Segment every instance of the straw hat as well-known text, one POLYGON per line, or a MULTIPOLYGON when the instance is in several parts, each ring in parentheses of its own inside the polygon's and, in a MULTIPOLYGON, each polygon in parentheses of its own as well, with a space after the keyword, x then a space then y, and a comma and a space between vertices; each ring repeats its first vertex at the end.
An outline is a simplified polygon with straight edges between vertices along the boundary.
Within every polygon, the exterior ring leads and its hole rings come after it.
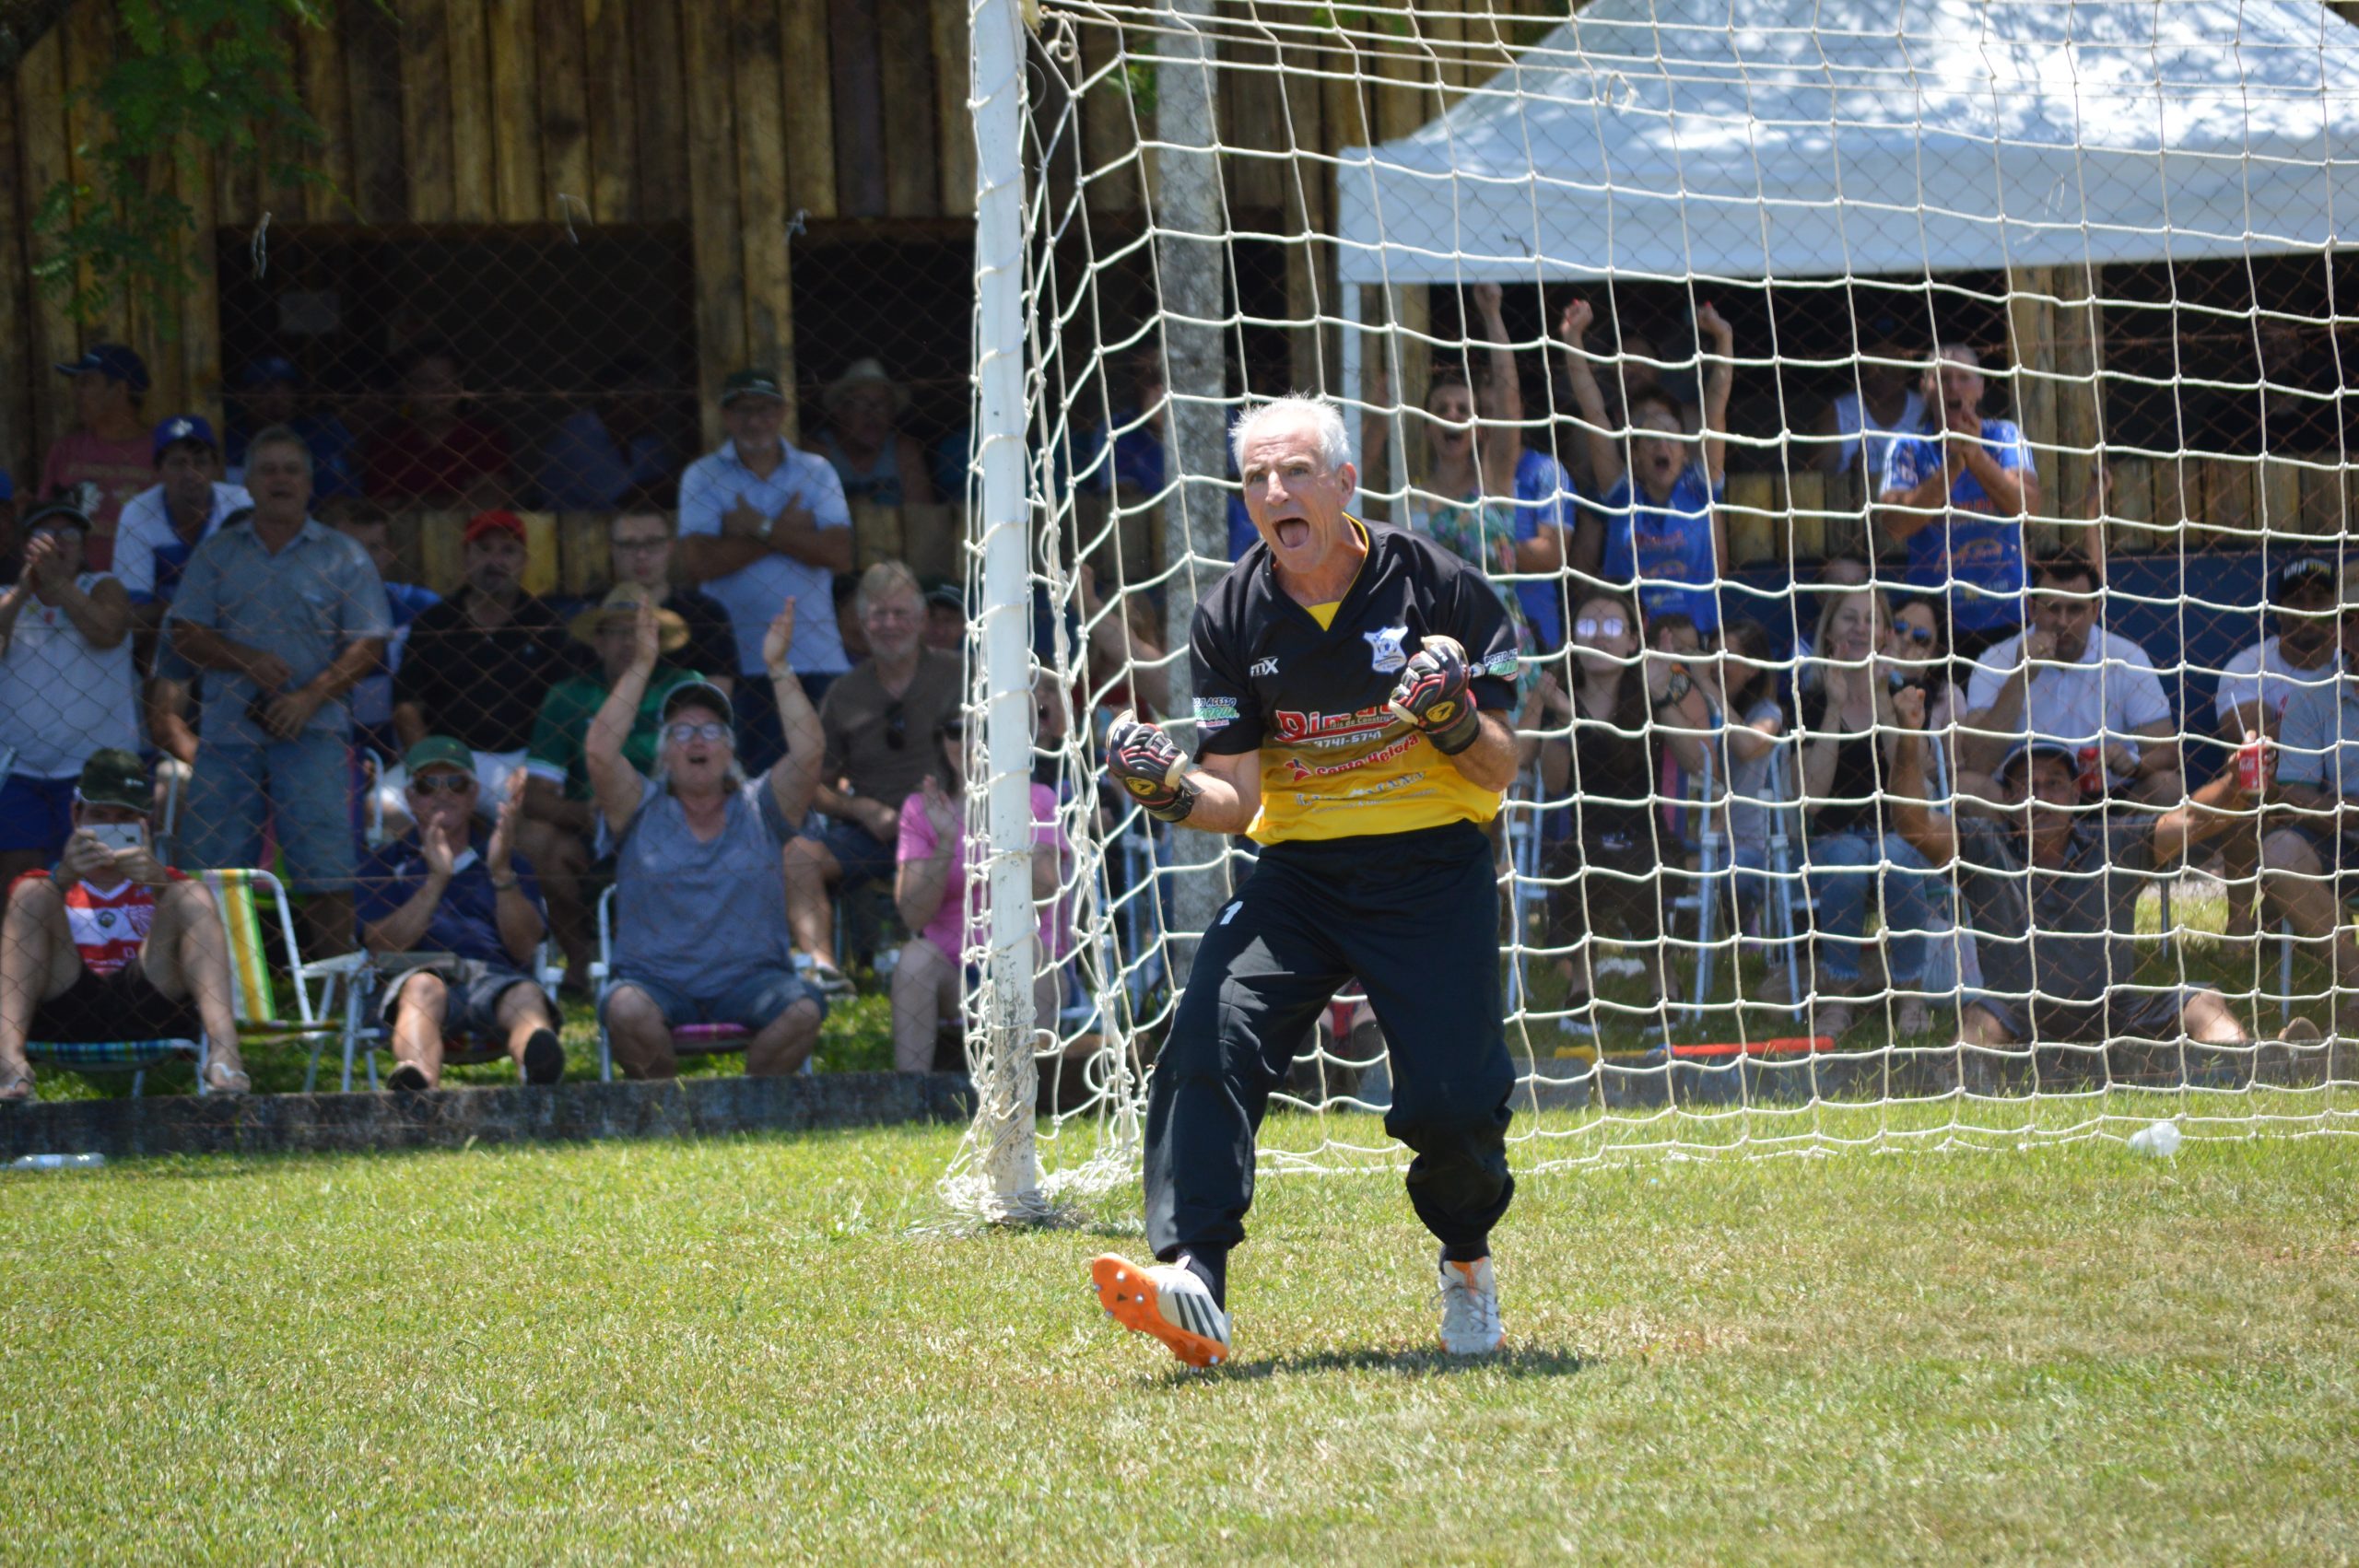
POLYGON ((889 375, 879 359, 873 357, 859 358, 821 390, 822 407, 832 415, 846 393, 866 386, 882 386, 891 392, 894 414, 898 416, 908 409, 910 395, 906 387, 889 375))
MULTIPOLYGON (((578 614, 568 625, 569 636, 576 641, 594 646, 598 632, 612 614, 633 615, 639 604, 649 600, 651 591, 642 584, 625 582, 612 588, 598 605, 578 614)), ((677 651, 688 640, 688 629, 683 617, 667 607, 658 606, 656 613, 660 628, 659 648, 665 654, 677 651)))

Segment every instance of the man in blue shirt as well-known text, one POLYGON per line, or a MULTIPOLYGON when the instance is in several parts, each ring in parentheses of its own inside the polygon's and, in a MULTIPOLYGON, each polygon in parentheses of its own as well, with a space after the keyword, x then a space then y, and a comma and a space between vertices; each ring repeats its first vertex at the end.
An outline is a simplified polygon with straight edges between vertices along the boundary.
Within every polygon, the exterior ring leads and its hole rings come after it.
POLYGON ((303 404, 303 379, 295 364, 282 356, 270 356, 249 365, 241 379, 241 395, 232 402, 225 448, 226 471, 232 480, 242 482, 251 438, 264 427, 285 425, 303 439, 313 459, 313 496, 316 500, 336 499, 357 494, 355 439, 344 421, 333 413, 307 409, 303 404))
POLYGON ((1975 350, 1956 344, 1945 345, 1924 377, 1924 401, 1937 427, 1931 433, 1896 439, 1891 445, 1873 516, 1887 538, 1909 547, 1906 581, 1919 588, 1948 591, 1952 619, 1953 655, 1966 659, 2022 629, 2027 577, 2023 541, 2023 518, 2039 504, 2039 485, 2028 446, 2014 422, 1983 417, 1980 410, 1985 386, 1975 350))
MULTIPOLYGON (((1167 483, 1168 465, 1164 432, 1167 386, 1158 348, 1149 344, 1137 349, 1130 362, 1134 398, 1095 429, 1080 457, 1077 490, 1088 494, 1115 496, 1132 506, 1161 494, 1167 483)), ((1259 538, 1239 494, 1231 492, 1226 505, 1227 553, 1231 563, 1238 559, 1259 538)), ((1232 461, 1226 477, 1236 478, 1232 461)))
POLYGON ((466 746, 449 736, 428 736, 404 754, 412 830, 372 851, 361 871, 358 915, 363 944, 373 954, 428 953, 435 956, 393 979, 381 1003, 396 1064, 385 1082, 394 1091, 431 1089, 439 1081, 446 1041, 499 1037, 527 1083, 553 1083, 562 1075, 565 1059, 549 998, 525 972, 547 928, 530 867, 513 855, 525 776, 515 771, 487 834, 475 817, 478 784, 475 758, 466 746))
POLYGON ((1659 391, 1641 394, 1631 403, 1628 465, 1583 343, 1594 311, 1585 299, 1569 302, 1559 321, 1566 362, 1602 500, 1583 507, 1570 551, 1571 570, 1620 586, 1635 585, 1643 614, 1685 614, 1702 635, 1716 635, 1721 626, 1719 584, 1729 566, 1726 525, 1718 507, 1725 493, 1727 414, 1733 381, 1733 330, 1709 302, 1696 311, 1696 326, 1711 359, 1706 376, 1701 451, 1693 456, 1676 402, 1659 391))

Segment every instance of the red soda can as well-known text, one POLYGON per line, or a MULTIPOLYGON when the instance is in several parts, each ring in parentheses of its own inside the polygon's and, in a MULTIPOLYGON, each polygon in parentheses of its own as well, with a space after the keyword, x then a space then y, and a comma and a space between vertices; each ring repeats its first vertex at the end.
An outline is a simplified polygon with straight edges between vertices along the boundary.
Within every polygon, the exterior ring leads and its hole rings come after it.
POLYGON ((2102 794, 2107 782, 2100 746, 2087 745, 2079 748, 2079 786, 2083 794, 2102 794))
POLYGON ((2236 754, 2236 773, 2240 787, 2247 791, 2258 791, 2263 785, 2263 751, 2266 742, 2261 736, 2250 736, 2241 744, 2236 754))

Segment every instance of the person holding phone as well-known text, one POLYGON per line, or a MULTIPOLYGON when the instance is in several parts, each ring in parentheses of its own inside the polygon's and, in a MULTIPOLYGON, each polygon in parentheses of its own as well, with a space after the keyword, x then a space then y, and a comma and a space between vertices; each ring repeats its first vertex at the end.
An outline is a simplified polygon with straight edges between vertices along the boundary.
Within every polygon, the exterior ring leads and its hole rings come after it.
POLYGON ((239 1052, 226 933, 208 889, 156 859, 150 828, 152 785, 135 755, 110 747, 92 754, 79 772, 72 808, 73 828, 55 869, 29 871, 10 884, 0 938, 0 1105, 31 1100, 35 1092, 26 1042, 76 1043, 185 1038, 203 1042, 200 1079, 209 1092, 240 1094, 252 1087, 239 1052))

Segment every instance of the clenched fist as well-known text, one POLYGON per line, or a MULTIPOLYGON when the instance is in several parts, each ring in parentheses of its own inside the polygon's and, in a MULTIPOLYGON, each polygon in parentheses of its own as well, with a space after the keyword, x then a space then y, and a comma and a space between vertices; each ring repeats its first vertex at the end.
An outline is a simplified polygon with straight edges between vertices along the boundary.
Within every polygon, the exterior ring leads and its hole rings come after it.
POLYGON ((1456 755, 1473 743, 1477 731, 1477 709, 1470 686, 1471 678, 1463 647, 1453 638, 1439 635, 1425 637, 1420 651, 1411 657, 1388 702, 1395 716, 1421 732, 1444 755, 1456 755))
POLYGON ((1194 802, 1194 793, 1180 783, 1187 758, 1175 743, 1156 725, 1139 720, 1127 709, 1112 721, 1107 743, 1107 770, 1146 812, 1163 821, 1177 823, 1189 815, 1194 802))

